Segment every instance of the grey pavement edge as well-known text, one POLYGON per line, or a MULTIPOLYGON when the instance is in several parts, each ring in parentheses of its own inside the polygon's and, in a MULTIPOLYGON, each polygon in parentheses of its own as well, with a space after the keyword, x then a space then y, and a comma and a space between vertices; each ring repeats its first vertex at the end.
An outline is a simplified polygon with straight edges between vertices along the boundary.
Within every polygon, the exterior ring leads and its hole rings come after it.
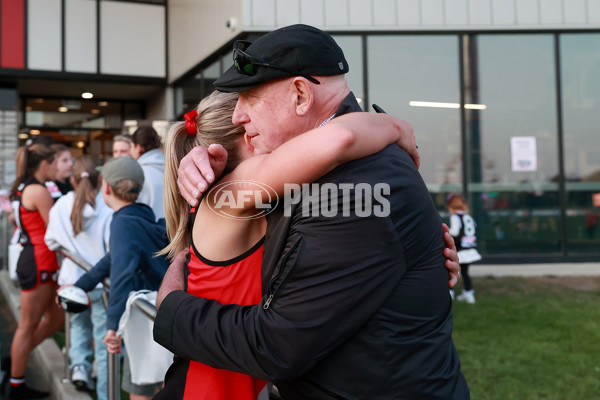
MULTIPOLYGON (((50 398, 54 400, 92 400, 91 396, 84 392, 77 391, 71 383, 62 381, 64 376, 65 366, 63 355, 54 339, 50 338, 45 340, 33 350, 30 359, 30 364, 39 367, 40 375, 44 377, 49 385, 49 389, 51 394, 50 398)), ((6 298, 9 306, 17 321, 19 318, 19 302, 20 290, 12 283, 6 270, 0 270, 0 289, 6 298)))
POLYGON ((489 265, 476 263, 469 267, 469 274, 473 277, 482 277, 486 276, 501 277, 519 277, 552 276, 600 276, 600 263, 565 263, 521 264, 499 265, 489 265))

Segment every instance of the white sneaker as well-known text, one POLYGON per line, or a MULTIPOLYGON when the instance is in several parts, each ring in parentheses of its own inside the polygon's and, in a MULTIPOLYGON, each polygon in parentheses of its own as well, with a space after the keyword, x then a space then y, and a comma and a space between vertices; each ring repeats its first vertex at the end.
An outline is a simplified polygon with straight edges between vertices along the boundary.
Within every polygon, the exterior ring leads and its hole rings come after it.
POLYGON ((463 290, 463 292, 455 298, 459 301, 463 301, 469 304, 475 304, 475 301, 474 290, 463 290))
POLYGON ((85 390, 94 391, 94 384, 85 366, 81 364, 78 364, 73 366, 71 377, 71 381, 75 386, 77 390, 85 390))

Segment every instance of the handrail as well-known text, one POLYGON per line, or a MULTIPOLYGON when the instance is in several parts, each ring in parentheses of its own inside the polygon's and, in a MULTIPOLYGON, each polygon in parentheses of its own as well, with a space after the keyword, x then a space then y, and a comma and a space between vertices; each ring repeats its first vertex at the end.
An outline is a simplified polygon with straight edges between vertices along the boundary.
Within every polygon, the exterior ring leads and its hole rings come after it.
MULTIPOLYGON (((94 267, 77 254, 70 251, 60 246, 57 251, 62 255, 70 260, 86 272, 88 272, 94 267)), ((106 290, 110 289, 110 278, 106 278, 101 282, 106 290)))
POLYGON ((136 299, 133 303, 133 305, 137 307, 140 311, 153 321, 155 320, 156 314, 157 311, 155 306, 151 303, 144 299, 139 298, 141 299, 136 299))
MULTIPOLYGON (((119 371, 118 354, 114 354, 108 353, 108 400, 118 400, 120 397, 119 376, 119 371)), ((87 272, 94 267, 77 254, 61 247, 57 251, 87 272)), ((143 299, 136 299, 132 304, 142 311, 144 315, 154 321, 156 314, 156 307, 149 302, 143 299)), ((65 318, 65 349, 68 349, 64 352, 66 368, 65 378, 70 380, 70 374, 68 352, 70 345, 70 335, 68 332, 69 326, 68 324, 69 318, 65 318)), ((107 307, 110 284, 110 280, 106 278, 102 281, 104 288, 103 298, 105 307, 107 307)))

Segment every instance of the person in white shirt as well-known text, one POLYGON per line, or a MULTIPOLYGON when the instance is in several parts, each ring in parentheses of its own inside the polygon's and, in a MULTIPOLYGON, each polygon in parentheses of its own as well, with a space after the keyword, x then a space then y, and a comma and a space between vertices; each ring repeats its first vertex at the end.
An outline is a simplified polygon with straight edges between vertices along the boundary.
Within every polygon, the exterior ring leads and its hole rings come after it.
MULTIPOLYGON (((109 250, 108 244, 111 220, 113 211, 105 204, 99 191, 101 180, 100 174, 96 169, 96 164, 90 155, 82 155, 74 161, 71 180, 74 190, 61 197, 50 210, 49 221, 45 236, 45 242, 52 251, 61 247, 80 256, 91 265, 95 265, 109 250)), ((94 290, 88 293, 92 306, 85 312, 70 315, 71 329, 71 345, 69 351, 72 373, 72 381, 79 390, 93 390, 93 382, 91 378, 92 366, 92 354, 96 360, 98 373, 96 392, 98 400, 106 400, 108 395, 107 384, 107 350, 103 339, 106 333, 106 310, 101 297, 103 285, 99 284, 94 290), (92 351, 92 336, 94 340, 94 348, 92 351)), ((62 265, 58 281, 59 285, 74 284, 85 271, 65 257, 62 265)))

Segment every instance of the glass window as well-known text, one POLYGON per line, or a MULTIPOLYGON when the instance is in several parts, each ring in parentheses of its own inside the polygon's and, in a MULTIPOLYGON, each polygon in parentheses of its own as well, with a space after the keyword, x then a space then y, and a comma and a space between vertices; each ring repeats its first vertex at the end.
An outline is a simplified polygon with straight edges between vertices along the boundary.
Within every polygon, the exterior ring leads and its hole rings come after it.
POLYGON ((342 49, 349 66, 349 71, 346 77, 349 87, 356 97, 363 110, 367 110, 368 106, 365 104, 364 93, 364 86, 363 79, 364 73, 363 62, 362 39, 360 36, 352 35, 334 35, 333 37, 338 44, 342 49))
POLYGON ((191 78, 185 81, 180 88, 182 100, 181 113, 185 113, 188 112, 197 105, 200 100, 203 96, 203 81, 202 72, 199 72, 191 78))
POLYGON ((439 209, 445 211, 445 192, 462 192, 462 164, 460 132, 460 108, 459 58, 458 37, 454 35, 428 35, 424 36, 402 35, 368 36, 368 62, 369 102, 377 104, 389 113, 407 121, 413 125, 422 159, 420 171, 439 209))
POLYGON ((600 34, 564 34, 560 36, 560 59, 562 95, 564 155, 567 197, 567 251, 572 252, 598 252, 600 248, 600 232, 598 232, 598 221, 600 214, 600 153, 598 146, 600 127, 600 52, 600 34))
POLYGON ((558 161, 554 43, 552 35, 532 34, 514 35, 486 35, 470 36, 465 45, 465 105, 469 164, 467 169, 472 212, 478 224, 478 237, 482 251, 489 254, 519 254, 557 252, 561 250, 561 233, 558 188, 558 161))
POLYGON ((25 101, 25 120, 24 124, 28 127, 43 128, 62 128, 66 130, 82 128, 115 129, 121 129, 121 102, 113 102, 90 100, 68 99, 34 98, 27 98, 25 101))

